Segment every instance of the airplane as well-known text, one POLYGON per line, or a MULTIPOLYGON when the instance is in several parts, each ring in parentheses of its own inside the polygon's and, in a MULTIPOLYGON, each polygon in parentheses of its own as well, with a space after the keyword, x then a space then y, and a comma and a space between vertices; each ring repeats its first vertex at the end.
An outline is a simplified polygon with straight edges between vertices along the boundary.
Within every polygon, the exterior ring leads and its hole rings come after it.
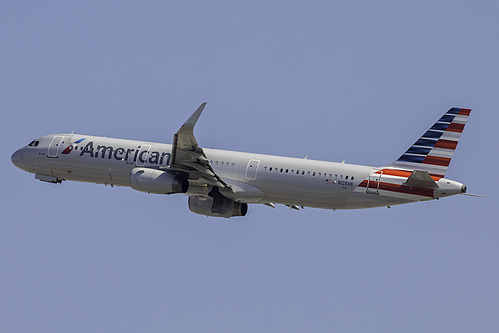
POLYGON ((393 163, 382 167, 378 167, 295 158, 204 148, 199 147, 192 130, 207 104, 203 102, 174 135, 172 144, 119 139, 71 133, 46 135, 36 139, 13 154, 11 160, 16 167, 35 175, 36 180, 57 184, 67 180, 118 186, 126 186, 138 191, 157 194, 183 194, 188 196, 188 206, 191 212, 206 216, 227 218, 247 215, 248 204, 263 204, 274 208, 276 204, 282 204, 296 210, 307 207, 335 210, 380 207, 432 200, 459 194, 467 194, 465 185, 444 177, 471 111, 464 108, 451 108, 405 152, 393 163))

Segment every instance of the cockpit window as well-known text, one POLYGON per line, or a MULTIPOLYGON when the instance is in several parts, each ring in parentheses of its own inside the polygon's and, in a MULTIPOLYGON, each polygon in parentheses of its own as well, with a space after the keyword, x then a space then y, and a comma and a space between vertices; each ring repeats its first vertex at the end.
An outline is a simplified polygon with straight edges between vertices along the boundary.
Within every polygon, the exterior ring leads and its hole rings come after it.
POLYGON ((39 145, 39 141, 37 140, 33 140, 32 142, 28 144, 28 146, 35 147, 37 147, 39 145))

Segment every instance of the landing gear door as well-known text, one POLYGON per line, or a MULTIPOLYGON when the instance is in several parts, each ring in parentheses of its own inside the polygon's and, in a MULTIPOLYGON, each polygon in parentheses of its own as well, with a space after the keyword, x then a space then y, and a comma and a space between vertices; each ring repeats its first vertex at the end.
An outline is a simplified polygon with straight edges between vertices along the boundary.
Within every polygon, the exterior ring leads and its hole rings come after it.
POLYGON ((64 136, 55 136, 52 140, 49 146, 48 150, 47 157, 53 158, 57 158, 58 156, 59 148, 61 147, 62 141, 64 138, 64 136))

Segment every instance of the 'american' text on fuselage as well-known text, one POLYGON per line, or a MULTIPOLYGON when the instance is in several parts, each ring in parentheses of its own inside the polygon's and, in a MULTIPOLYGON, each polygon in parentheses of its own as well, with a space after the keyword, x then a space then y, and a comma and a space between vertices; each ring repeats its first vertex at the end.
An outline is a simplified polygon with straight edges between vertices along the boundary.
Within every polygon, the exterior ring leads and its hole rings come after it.
POLYGON ((79 157, 83 157, 87 153, 89 157, 98 158, 100 153, 100 158, 105 158, 107 152, 108 160, 112 157, 117 160, 121 160, 128 161, 133 155, 133 162, 139 161, 141 163, 147 163, 155 165, 169 165, 171 156, 171 153, 167 152, 159 152, 155 151, 149 152, 149 149, 140 150, 141 146, 138 146, 136 150, 130 148, 126 149, 121 147, 115 148, 112 146, 108 146, 98 145, 94 151, 94 144, 91 140, 85 146, 80 153, 79 157))

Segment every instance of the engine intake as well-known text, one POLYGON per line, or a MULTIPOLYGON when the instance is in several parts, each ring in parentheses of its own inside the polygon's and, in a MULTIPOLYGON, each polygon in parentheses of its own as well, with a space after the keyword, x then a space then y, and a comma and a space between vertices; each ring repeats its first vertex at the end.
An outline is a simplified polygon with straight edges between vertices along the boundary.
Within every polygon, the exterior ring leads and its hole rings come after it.
POLYGON ((245 216, 247 212, 248 208, 247 203, 240 203, 222 196, 221 195, 213 198, 211 197, 189 197, 188 203, 190 211, 197 214, 207 216, 228 218, 238 216, 245 216))
POLYGON ((130 174, 130 186, 135 190, 149 193, 162 194, 186 193, 189 187, 188 180, 171 173, 155 169, 145 168, 133 168, 130 174))

